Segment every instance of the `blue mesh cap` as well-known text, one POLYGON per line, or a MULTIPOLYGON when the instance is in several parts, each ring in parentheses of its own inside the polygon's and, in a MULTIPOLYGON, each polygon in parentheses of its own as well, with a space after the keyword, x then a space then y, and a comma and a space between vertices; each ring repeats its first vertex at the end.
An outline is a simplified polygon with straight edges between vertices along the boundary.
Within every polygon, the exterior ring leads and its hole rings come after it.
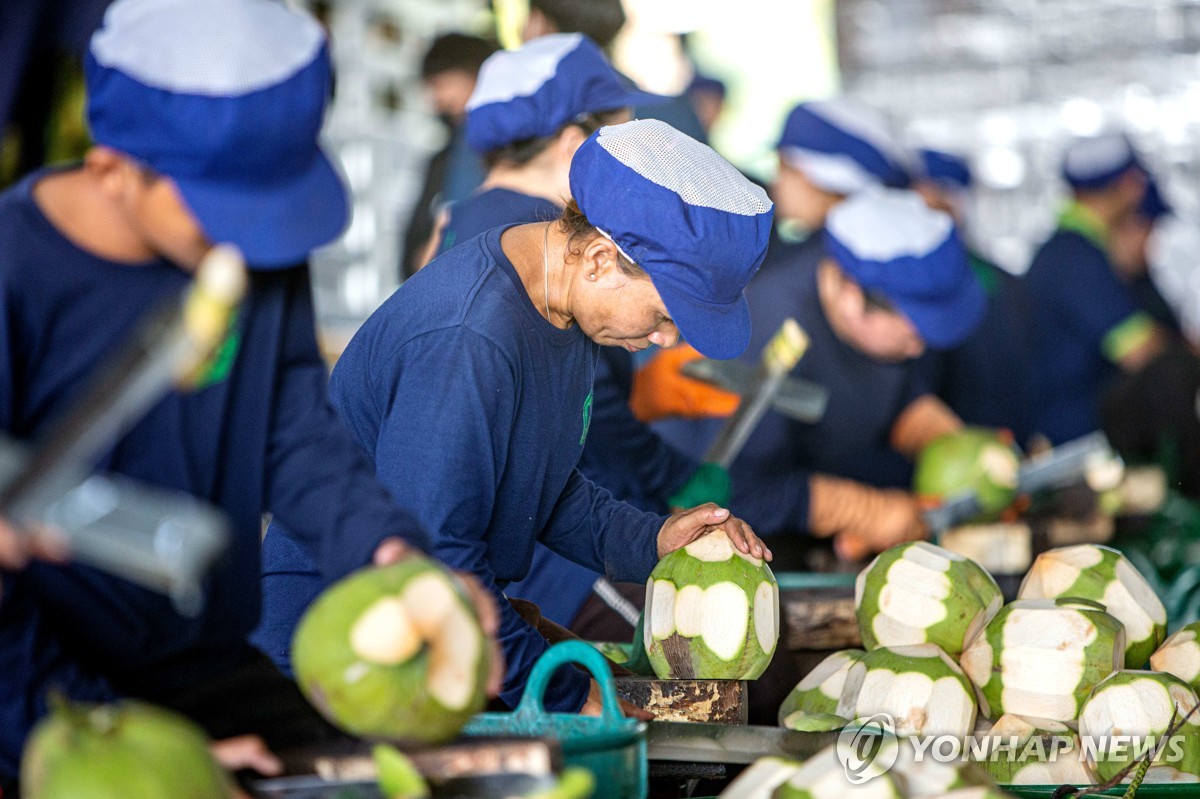
POLYGON ((905 154, 895 143, 886 125, 872 110, 845 99, 802 102, 789 113, 778 146, 781 156, 786 163, 799 170, 817 187, 833 193, 848 195, 873 185, 907 187, 910 182, 905 154))
POLYGON ((962 342, 978 325, 985 311, 985 296, 968 264, 967 256, 950 215, 930 209, 916 192, 878 188, 860 193, 833 208, 828 218, 825 233, 827 249, 837 262, 865 291, 880 293, 911 321, 927 345, 935 349, 951 348, 962 342))
POLYGON ((648 273, 685 340, 710 358, 727 359, 740 355, 748 345, 751 331, 749 311, 743 290, 764 259, 773 218, 773 206, 763 189, 751 182, 713 150, 658 120, 642 120, 601 128, 584 143, 573 158, 569 181, 574 199, 587 219, 617 245, 624 255, 648 273))
POLYGON ((922 149, 918 151, 922 176, 932 182, 943 185, 955 190, 961 191, 969 189, 973 183, 972 174, 967 160, 961 156, 943 151, 928 149, 922 149))
POLYGON ((1079 190, 1100 190, 1110 185, 1129 170, 1143 167, 1130 139, 1122 133, 1106 133, 1100 135, 1076 139, 1069 145, 1064 155, 1062 173, 1064 180, 1073 188, 1079 190))
POLYGON ((126 154, 173 180, 210 240, 236 244, 254 268, 284 267, 303 261, 312 249, 336 238, 349 220, 345 185, 317 142, 332 78, 323 29, 310 17, 270 0, 117 0, 107 11, 102 25, 92 37, 85 63, 90 131, 95 142, 126 154))
POLYGON ((484 62, 467 107, 466 134, 469 145, 479 152, 489 152, 523 140, 554 135, 565 125, 585 115, 662 102, 667 98, 637 90, 612 67, 597 45, 580 33, 547 35, 534 40, 517 50, 496 52, 484 62))

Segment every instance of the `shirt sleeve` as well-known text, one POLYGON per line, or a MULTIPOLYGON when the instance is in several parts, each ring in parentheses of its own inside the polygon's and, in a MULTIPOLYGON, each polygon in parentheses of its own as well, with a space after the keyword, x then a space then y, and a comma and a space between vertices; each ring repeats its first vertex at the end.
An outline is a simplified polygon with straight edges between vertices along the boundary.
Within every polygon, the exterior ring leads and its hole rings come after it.
POLYGON ((624 390, 615 372, 617 367, 611 359, 627 355, 622 351, 611 353, 602 348, 596 369, 593 412, 588 443, 589 456, 596 458, 605 470, 632 472, 642 496, 651 497, 664 502, 685 484, 698 467, 698 463, 670 446, 634 415, 629 405, 629 391, 624 390))
MULTIPOLYGON (((518 380, 513 366, 495 346, 473 331, 457 327, 430 333, 404 345, 381 371, 369 395, 384 405, 378 409, 381 421, 375 451, 377 475, 407 507, 411 507, 433 535, 433 554, 453 568, 473 573, 497 601, 501 619, 499 638, 507 662, 501 698, 513 708, 520 701, 532 666, 549 645, 510 605, 499 586, 488 556, 489 541, 484 537, 491 523, 500 477, 504 470, 515 409, 515 391, 502 390, 518 380), (396 401, 405 396, 421 396, 421 402, 396 401)), ((586 699, 590 681, 581 671, 564 669, 552 680, 544 700, 548 710, 578 712, 586 699)))
POLYGON ((1085 249, 1081 246, 1074 258, 1066 259, 1056 266, 1062 270, 1063 290, 1073 301, 1063 302, 1058 310, 1065 315, 1064 323, 1072 327, 1106 357, 1115 362, 1140 345, 1153 330, 1153 323, 1149 316, 1138 309, 1130 292, 1121 282, 1103 254, 1091 247, 1085 249), (1079 287, 1086 287, 1086 299, 1078 298, 1079 287))
POLYGON ((591 482, 576 469, 572 473, 542 534, 541 541, 552 550, 577 563, 605 574, 611 579, 622 582, 646 582, 658 561, 657 536, 668 517, 644 512, 628 504, 617 500, 606 490, 591 482))
POLYGON ((337 417, 327 398, 326 367, 318 352, 307 270, 295 270, 285 313, 280 369, 272 403, 266 504, 295 540, 305 547, 327 579, 335 579, 368 563, 382 539, 397 536, 426 551, 431 543, 417 519, 398 505, 376 479, 368 458, 337 417))

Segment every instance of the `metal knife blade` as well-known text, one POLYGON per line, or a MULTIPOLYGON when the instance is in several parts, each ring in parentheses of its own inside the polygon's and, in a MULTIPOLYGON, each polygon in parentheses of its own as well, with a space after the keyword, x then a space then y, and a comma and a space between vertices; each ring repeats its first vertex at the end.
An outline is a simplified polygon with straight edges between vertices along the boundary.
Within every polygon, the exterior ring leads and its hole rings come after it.
MULTIPOLYGON (((782 382, 772 400, 771 407, 784 416, 807 423, 816 423, 823 417, 828 401, 828 390, 818 384, 799 378, 789 377, 782 382)), ((757 373, 755 366, 739 361, 719 361, 708 359, 698 359, 684 365, 682 371, 685 375, 740 395, 744 395, 753 388, 757 373)))

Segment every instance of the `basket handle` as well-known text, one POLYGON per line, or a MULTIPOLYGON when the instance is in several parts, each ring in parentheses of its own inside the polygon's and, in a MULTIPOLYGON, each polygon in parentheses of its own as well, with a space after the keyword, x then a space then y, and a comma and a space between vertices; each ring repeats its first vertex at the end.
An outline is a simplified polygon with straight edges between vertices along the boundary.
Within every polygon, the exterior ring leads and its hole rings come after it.
POLYGON ((607 726, 616 729, 625 720, 620 708, 615 688, 615 682, 606 658, 595 648, 580 640, 568 640, 550 647, 535 664, 531 672, 521 701, 515 713, 516 717, 538 717, 546 713, 544 705, 544 695, 551 677, 561 666, 577 663, 585 667, 592 675, 600 687, 603 707, 601 717, 607 726))

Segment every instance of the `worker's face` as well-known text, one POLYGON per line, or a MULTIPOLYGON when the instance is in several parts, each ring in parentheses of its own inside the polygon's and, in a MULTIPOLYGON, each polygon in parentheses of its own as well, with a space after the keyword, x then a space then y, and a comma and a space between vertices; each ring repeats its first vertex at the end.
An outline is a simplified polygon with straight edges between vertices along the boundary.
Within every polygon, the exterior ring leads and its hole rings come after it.
POLYGON ((450 124, 457 124, 464 118, 468 101, 475 87, 476 77, 466 70, 453 69, 435 73, 428 77, 425 82, 428 95, 437 115, 450 124))
POLYGON ((827 298, 826 309, 832 317, 831 321, 838 335, 849 344, 873 359, 888 363, 900 362, 919 357, 925 351, 925 344, 916 328, 906 316, 893 308, 884 299, 868 297, 859 285, 849 278, 830 262, 825 262, 822 279, 827 283, 822 293, 827 298))
POLYGON ((922 181, 915 184, 913 188, 923 199, 928 207, 934 210, 941 211, 951 216, 957 224, 961 224, 963 220, 963 210, 964 202, 961 194, 949 190, 931 181, 922 181))
POLYGON ((583 246, 577 259, 578 268, 574 273, 572 304, 575 320, 586 335, 600 345, 623 347, 632 353, 653 345, 668 348, 678 343, 679 333, 651 279, 645 274, 631 275, 620 266, 616 246, 603 236, 597 235, 583 246))
POLYGON ((776 178, 771 187, 771 193, 777 217, 798 222, 809 230, 817 230, 823 227, 827 216, 834 206, 844 198, 840 195, 828 192, 813 185, 802 171, 792 166, 781 156, 776 178))
POLYGON ((94 171, 100 179, 101 188, 125 217, 132 231, 148 249, 188 271, 193 271, 213 245, 186 204, 172 180, 151 170, 134 160, 107 148, 97 147, 88 152, 84 167, 94 171))
POLYGON ((1111 261, 1118 273, 1127 279, 1134 279, 1145 275, 1148 269, 1147 247, 1154 223, 1133 212, 1125 216, 1112 227, 1109 245, 1111 261))
POLYGON ((560 32, 557 26, 543 13, 539 9, 531 8, 522 29, 521 36, 523 42, 529 42, 544 36, 560 32))

